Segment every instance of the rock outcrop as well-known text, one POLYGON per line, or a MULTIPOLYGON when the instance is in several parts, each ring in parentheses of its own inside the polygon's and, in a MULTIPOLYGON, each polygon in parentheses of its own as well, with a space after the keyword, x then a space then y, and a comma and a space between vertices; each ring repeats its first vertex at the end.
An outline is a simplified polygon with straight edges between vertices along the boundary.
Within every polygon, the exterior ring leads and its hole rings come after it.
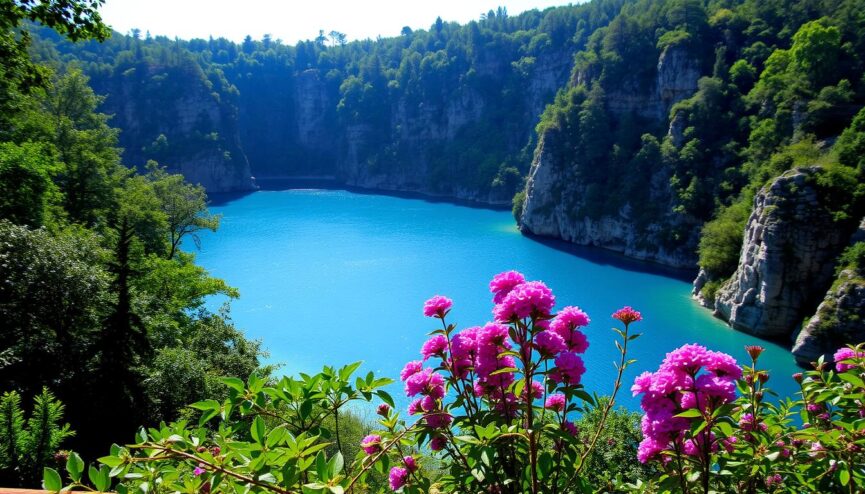
MULTIPOLYGON (((570 170, 558 162, 557 153, 553 151, 558 145, 558 131, 549 131, 543 135, 539 144, 530 170, 526 188, 526 198, 521 215, 520 228, 526 233, 557 238, 580 245, 599 247, 621 253, 632 258, 654 262, 677 268, 692 268, 697 260, 694 253, 687 248, 666 249, 662 239, 669 224, 683 220, 674 215, 661 213, 657 221, 642 226, 632 218, 633 205, 626 203, 615 216, 606 215, 599 218, 575 215, 574 211, 584 208, 588 185, 570 177, 570 170)), ((668 185, 669 177, 663 170, 653 176, 648 185, 652 199, 656 204, 669 204, 671 199, 668 185)), ((695 227, 690 229, 695 236, 687 245, 696 244, 699 229, 695 227)))
MULTIPOLYGON (((618 252, 633 258, 655 262, 677 268, 693 268, 696 264, 696 246, 699 236, 699 222, 673 212, 673 199, 670 184, 671 171, 663 168, 652 171, 644 185, 648 188, 648 201, 636 205, 626 201, 615 213, 589 215, 584 213, 592 199, 588 192, 596 185, 584 179, 578 169, 593 166, 582 162, 583 158, 570 151, 567 136, 563 136, 559 128, 549 128, 541 136, 529 171, 520 223, 521 230, 527 233, 558 238, 581 245, 600 247, 618 252), (667 240, 670 230, 681 231, 682 238, 673 244, 667 240), (644 213, 650 207, 652 212, 638 220, 636 212, 644 213)), ((696 92, 700 63, 683 46, 669 47, 660 54, 654 77, 654 86, 644 87, 637 76, 620 81, 606 92, 603 106, 614 117, 643 118, 647 126, 666 125, 670 109, 676 103, 696 92)), ((590 66, 585 72, 577 71, 571 83, 588 87, 597 74, 592 74, 590 66)))
POLYGON ((800 365, 807 365, 823 355, 829 361, 837 349, 849 343, 865 342, 865 279, 852 270, 843 270, 818 307, 814 316, 809 319, 796 338, 792 351, 800 365))
POLYGON ((120 128, 120 145, 124 148, 123 163, 142 168, 148 160, 156 160, 171 172, 182 173, 189 182, 200 184, 211 192, 246 191, 256 189, 249 164, 240 144, 235 109, 217 93, 196 64, 163 66, 141 62, 132 67, 118 66, 109 78, 93 78, 96 92, 108 94, 103 110, 114 115, 111 124, 120 128))
POLYGON ((773 181, 757 194, 752 212, 748 220, 738 267, 735 273, 718 291, 715 298, 715 314, 737 329, 763 337, 789 337, 804 318, 813 313, 828 288, 832 284, 835 260, 849 241, 852 232, 835 221, 831 212, 823 204, 826 199, 819 189, 816 178, 823 170, 816 166, 788 171, 773 181))
MULTIPOLYGON (((848 266, 840 272, 818 307, 815 314, 807 321, 797 335, 792 351, 800 365, 806 366, 821 356, 829 361, 837 349, 846 344, 865 342, 865 279, 856 267, 848 266)), ((865 220, 864 218, 850 241, 851 245, 865 241, 865 220)))

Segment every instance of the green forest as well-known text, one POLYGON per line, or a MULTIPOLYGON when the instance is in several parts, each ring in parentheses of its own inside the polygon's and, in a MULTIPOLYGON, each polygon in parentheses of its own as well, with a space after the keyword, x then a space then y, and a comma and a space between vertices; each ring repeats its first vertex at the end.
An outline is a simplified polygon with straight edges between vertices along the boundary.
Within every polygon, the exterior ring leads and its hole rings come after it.
MULTIPOLYGON (((225 376, 271 375, 263 342, 248 339, 232 322, 229 302, 215 312, 204 305, 211 296, 235 299, 239 291, 195 263, 198 234, 219 229, 220 217, 208 211, 208 193, 255 190, 255 180, 316 176, 344 186, 423 193, 511 208, 520 226, 555 210, 573 223, 613 218, 631 225, 641 248, 676 251, 706 278, 697 291, 709 304, 737 270, 749 219, 761 191, 792 170, 809 166, 816 203, 845 241, 831 253, 833 278, 818 287, 800 316, 811 316, 826 291, 840 287, 843 272, 860 285, 865 277, 864 241, 849 243, 865 213, 865 0, 601 0, 516 14, 499 7, 464 25, 437 19, 426 29, 404 28, 399 37, 347 41, 346 34, 333 31, 293 44, 267 36, 238 43, 222 38, 182 40, 134 32, 113 33, 99 15, 100 0, 0 1, 0 351, 0 486, 37 486, 62 445, 92 460, 145 425, 197 417, 223 401, 243 409, 238 392, 290 403, 284 395, 264 397, 258 378, 226 386, 225 376), (551 166, 558 178, 544 193, 550 200, 530 211, 532 176, 542 166, 551 166), (673 69, 671 81, 660 76, 663 64, 673 69)), ((326 452, 353 458, 360 448, 339 444, 339 432, 356 443, 372 426, 346 412, 342 427, 337 410, 351 399, 333 398, 336 441, 326 452)), ((639 419, 631 413, 598 407, 581 424, 589 433, 611 413, 621 436, 639 436, 639 419)), ((299 384, 284 382, 285 390, 332 381, 341 394, 353 384, 333 369, 299 384)), ((637 440, 619 444, 604 430, 607 456, 631 455, 637 440)), ((380 383, 370 378, 349 396, 368 401, 380 383)), ((657 470, 622 466, 629 481, 657 470)), ((331 426, 326 405, 324 411, 312 431, 331 426)), ((388 473, 381 467, 369 485, 383 486, 388 473)), ((820 321, 825 335, 841 323, 835 318, 820 321)), ((320 478, 344 467, 318 464, 320 478)), ((599 466, 606 460, 588 453, 581 460, 599 466)), ((259 426, 246 418, 231 424, 238 429, 259 426)), ((831 344, 860 343, 845 333, 831 344)), ((152 437, 174 437, 165 426, 152 437)))

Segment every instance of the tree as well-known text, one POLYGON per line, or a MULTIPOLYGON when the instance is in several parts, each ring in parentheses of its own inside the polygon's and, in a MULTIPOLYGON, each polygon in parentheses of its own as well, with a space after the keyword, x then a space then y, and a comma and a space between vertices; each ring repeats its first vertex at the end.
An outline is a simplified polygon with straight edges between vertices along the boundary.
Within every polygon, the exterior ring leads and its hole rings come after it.
POLYGON ((211 214, 207 207, 207 195, 203 187, 185 182, 183 176, 179 174, 169 174, 155 162, 151 161, 147 166, 148 172, 147 176, 160 203, 160 207, 165 216, 167 224, 169 249, 167 255, 168 259, 174 258, 184 237, 190 237, 199 249, 200 241, 197 233, 204 230, 216 231, 220 222, 220 216, 211 214))
POLYGON ((12 143, 0 143, 0 218, 7 219, 17 224, 38 227, 49 221, 52 214, 51 210, 60 200, 59 192, 52 179, 61 167, 54 160, 48 147, 42 144, 29 142, 19 145, 12 143))
POLYGON ((35 396, 30 417, 26 419, 21 404, 21 396, 15 391, 4 393, 0 399, 0 481, 5 486, 36 486, 42 477, 43 468, 52 463, 60 445, 64 440, 74 435, 68 423, 61 425, 65 407, 47 388, 43 388, 40 394, 35 396))

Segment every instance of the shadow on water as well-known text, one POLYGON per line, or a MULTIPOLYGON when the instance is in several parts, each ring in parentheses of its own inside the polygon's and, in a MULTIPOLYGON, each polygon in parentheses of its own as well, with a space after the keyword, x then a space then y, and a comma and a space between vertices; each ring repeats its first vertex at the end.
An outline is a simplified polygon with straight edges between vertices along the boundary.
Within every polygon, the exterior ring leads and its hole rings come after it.
MULTIPOLYGON (((510 210, 510 206, 503 204, 492 204, 415 192, 396 191, 383 189, 351 187, 334 178, 325 176, 323 177, 256 177, 259 190, 236 192, 212 193, 209 197, 211 206, 225 206, 258 191, 314 190, 323 190, 346 191, 354 194, 387 196, 405 199, 420 200, 432 204, 444 203, 485 210, 500 211, 510 210)), ((598 265, 616 267, 632 271, 668 277, 691 283, 697 275, 697 269, 679 268, 671 267, 648 261, 634 259, 610 250, 591 246, 582 246, 554 238, 538 236, 528 233, 522 233, 526 238, 556 250, 571 254, 598 265)))
POLYGON ((251 191, 227 192, 208 193, 209 206, 215 206, 219 207, 228 205, 232 202, 236 201, 256 192, 258 190, 249 190, 251 191))
POLYGON ((558 239, 539 236, 523 232, 524 236, 547 247, 573 255, 592 263, 603 266, 609 266, 647 274, 658 275, 685 281, 689 283, 693 281, 697 274, 697 269, 678 268, 662 265, 657 263, 630 258, 620 253, 598 247, 578 245, 558 239))
MULTIPOLYGON (((421 192, 399 191, 375 188, 365 188, 349 186, 332 177, 256 177, 256 182, 260 191, 279 191, 305 189, 312 189, 344 191, 362 195, 368 195, 387 196, 405 199, 421 200, 430 203, 439 203, 452 204, 479 209, 498 211, 509 211, 511 207, 510 203, 494 204, 464 199, 453 198, 448 196, 439 196, 421 192)), ((232 201, 243 197, 252 192, 242 193, 221 193, 213 194, 211 198, 213 206, 222 206, 232 201), (228 196, 226 200, 222 201, 222 196, 228 196)))

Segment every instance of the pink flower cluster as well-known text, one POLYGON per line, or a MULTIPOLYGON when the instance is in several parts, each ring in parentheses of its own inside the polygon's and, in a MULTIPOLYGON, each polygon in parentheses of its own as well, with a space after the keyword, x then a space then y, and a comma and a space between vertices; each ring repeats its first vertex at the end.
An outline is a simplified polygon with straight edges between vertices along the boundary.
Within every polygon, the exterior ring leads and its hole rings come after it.
POLYGON ((865 358, 865 352, 857 352, 848 347, 844 347, 837 350, 834 355, 834 360, 836 363, 836 370, 839 372, 844 372, 856 368, 856 365, 850 360, 858 358, 860 359, 865 358))
POLYGON ((623 324, 628 325, 631 323, 641 321, 642 317, 640 312, 633 309, 629 306, 625 306, 612 314, 612 318, 616 319, 623 323, 623 324))
POLYGON ((361 447, 367 455, 372 455, 380 451, 381 451, 381 444, 382 438, 378 435, 372 434, 365 437, 361 442, 361 447))
MULTIPOLYGON (((471 327, 450 337, 440 334, 434 335, 422 345, 421 354, 424 361, 434 356, 443 360, 444 366, 458 379, 474 378, 470 386, 474 394, 496 401, 499 409, 505 411, 519 398, 505 391, 515 378, 513 372, 501 370, 518 368, 517 359, 511 355, 501 355, 515 348, 528 359, 535 350, 544 359, 554 360, 555 367, 549 376, 553 381, 567 385, 578 385, 586 369, 583 360, 577 355, 585 352, 589 345, 585 334, 579 329, 589 324, 589 317, 579 307, 566 307, 553 318, 552 310, 556 300, 552 292, 543 282, 526 280, 522 274, 515 271, 508 271, 495 276, 489 285, 495 305, 493 312, 495 321, 482 327, 471 327), (531 318, 531 330, 520 322, 531 318)), ((450 305, 449 299, 445 309, 440 309, 444 297, 436 296, 425 303, 425 314, 445 314, 450 305)), ((417 371, 421 362, 409 363, 402 376, 407 385, 406 392, 410 391, 406 375, 417 371)), ((533 397, 543 397, 543 385, 538 382, 529 394, 533 397)), ((412 407, 415 412, 426 411, 422 403, 412 407)))
POLYGON ((425 302, 423 309, 424 315, 427 317, 443 318, 452 306, 452 300, 444 296, 436 295, 425 302))
POLYGON ((396 466, 391 468, 389 475, 389 482, 391 489, 395 491, 400 489, 405 486, 411 473, 415 472, 418 467, 415 460, 412 456, 404 456, 403 461, 405 467, 396 466))
POLYGON ((441 408, 441 400, 445 394, 445 381, 441 374, 436 373, 430 368, 423 368, 422 361, 410 361, 405 366, 400 375, 405 384, 406 395, 410 397, 422 395, 409 405, 409 414, 423 414, 426 422, 430 427, 439 428, 449 425, 453 417, 441 408))
MULTIPOLYGON (((736 381, 742 377, 742 371, 733 357, 723 353, 710 351, 702 346, 693 344, 683 346, 669 353, 655 373, 645 372, 636 378, 632 388, 633 395, 643 394, 641 406, 645 413, 642 419, 642 430, 644 438, 638 449, 638 460, 644 463, 671 447, 671 443, 688 453, 704 447, 705 434, 688 444, 684 439, 684 434, 690 427, 690 419, 675 416, 687 409, 699 409, 704 412, 710 412, 719 406, 734 400, 736 393, 736 381)), ((708 440, 715 449, 714 438, 710 436, 708 440)))

